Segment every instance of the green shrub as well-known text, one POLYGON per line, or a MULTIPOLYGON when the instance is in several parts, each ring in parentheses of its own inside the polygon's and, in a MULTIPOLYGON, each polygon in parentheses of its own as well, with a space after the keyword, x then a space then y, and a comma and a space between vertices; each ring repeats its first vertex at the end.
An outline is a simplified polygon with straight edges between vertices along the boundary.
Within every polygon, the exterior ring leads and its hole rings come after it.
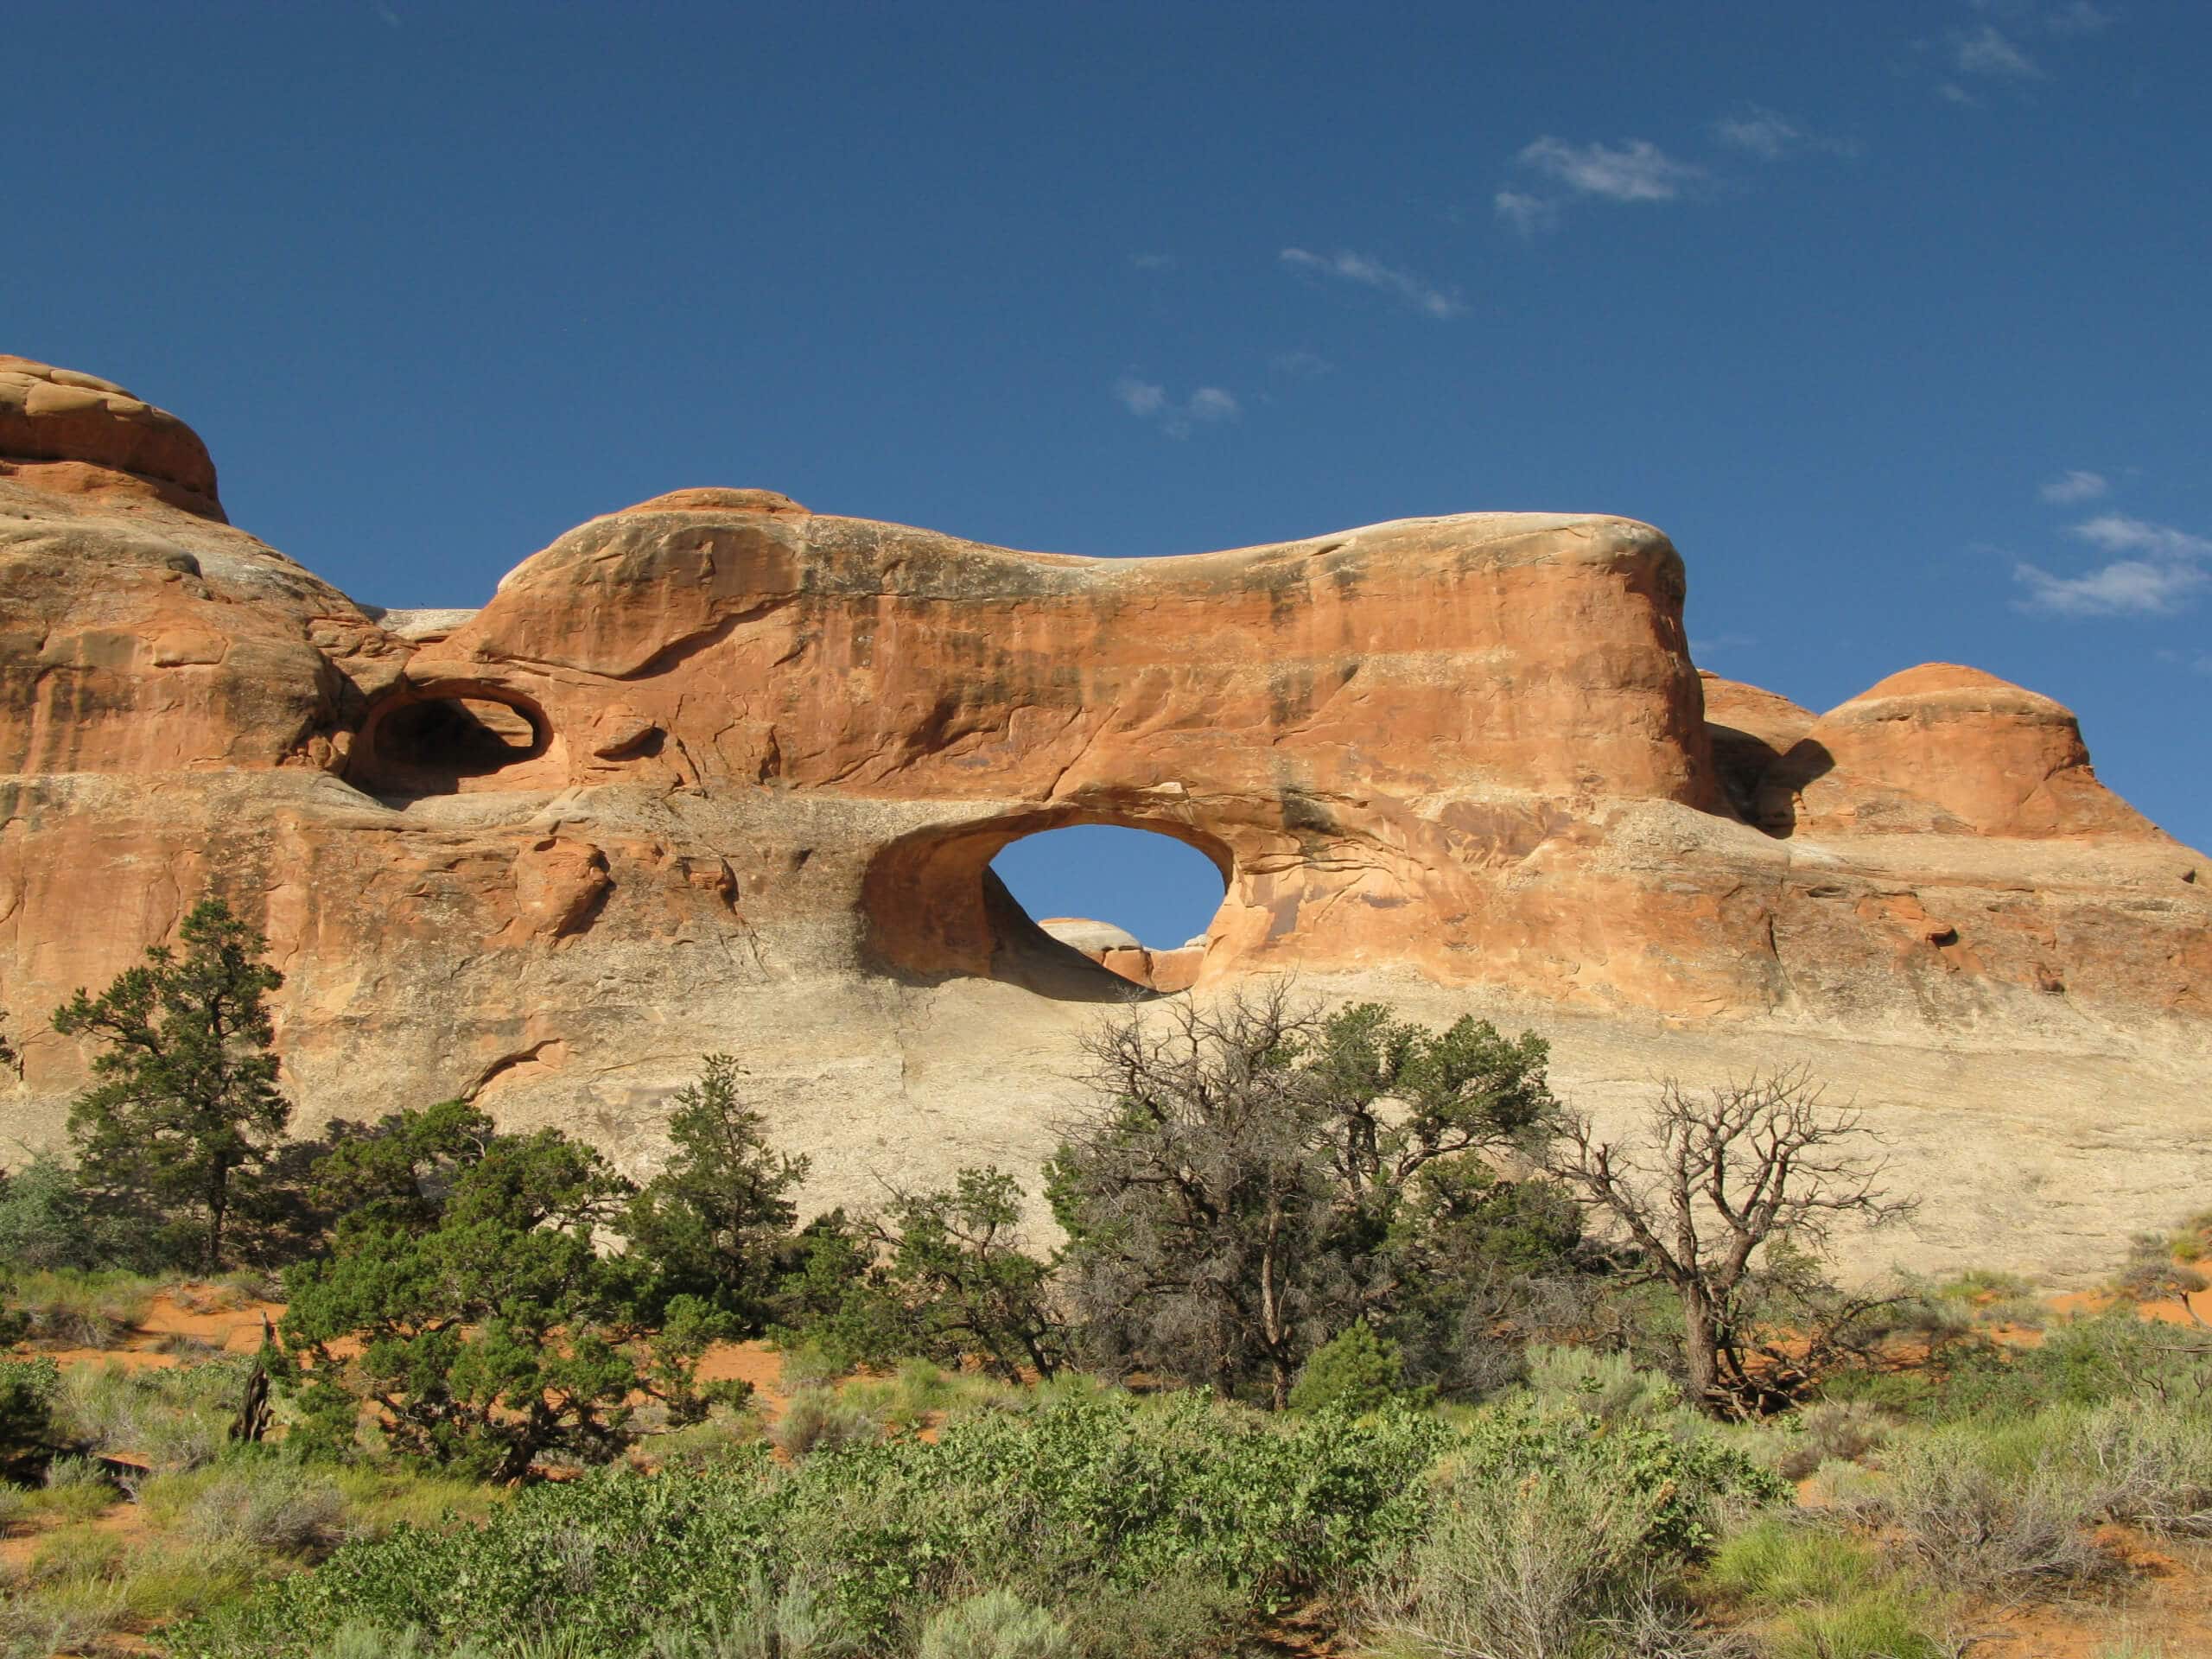
POLYGON ((1940 1611, 1925 1590, 1885 1568, 1875 1545, 1832 1527, 1786 1516, 1762 1516, 1726 1539, 1716 1550, 1704 1576, 1707 1586, 1757 1615, 1760 1653, 1768 1659, 1942 1659, 1950 1653, 1940 1633, 1940 1611))
POLYGON ((1896 1549, 1943 1584, 1960 1586, 1994 1598, 2014 1598, 2101 1576, 2110 1565, 2082 1529, 2094 1513, 2095 1495, 2047 1437, 2046 1421, 2012 1436, 1955 1427, 1939 1429, 1897 1446, 1888 1460, 1889 1479, 1879 1494, 1878 1514, 1893 1526, 1896 1549))
POLYGON ((0 1465, 34 1458, 52 1443, 54 1435, 53 1407, 60 1389, 60 1374, 56 1362, 48 1357, 0 1359, 0 1465))
POLYGON ((365 1622, 347 1622, 313 1651, 312 1659, 429 1659, 422 1631, 411 1626, 396 1632, 365 1622))
POLYGON ((903 1404, 911 1412, 921 1414, 944 1409, 953 1402, 958 1394, 954 1377, 935 1362, 920 1358, 908 1358, 899 1363, 895 1375, 903 1404))
POLYGON ((161 1243, 134 1217, 87 1191, 74 1168, 60 1155, 50 1150, 37 1153, 22 1167, 0 1174, 0 1261, 21 1273, 158 1266, 162 1255, 161 1243))
POLYGON ((854 1365, 849 1355, 816 1338, 809 1338, 782 1351, 779 1384, 788 1392, 826 1387, 851 1374, 854 1365))
POLYGON ((988 1592, 950 1605, 930 1617, 922 1628, 918 1659, 1071 1659, 1073 1649, 1067 1626, 1049 1613, 1003 1589, 988 1592))
POLYGON ((92 1580, 23 1590, 0 1599, 0 1659, 48 1659, 49 1655, 85 1652, 105 1634, 118 1626, 128 1615, 122 1593, 113 1584, 92 1580))
POLYGON ((756 1567, 748 1576, 734 1605, 716 1621, 702 1631, 667 1627, 656 1633, 649 1645, 650 1659, 841 1659, 857 1651, 851 1628, 832 1599, 810 1577, 796 1576, 779 1591, 756 1567))
POLYGON ((156 1287, 156 1281, 137 1274, 121 1271, 86 1271, 64 1268, 16 1274, 8 1290, 8 1303, 27 1317, 29 1338, 57 1346, 101 1349, 111 1347, 139 1325, 156 1287))
POLYGON ((2212 1405, 2212 1334, 2144 1320, 2124 1305, 2089 1318, 2053 1324, 2036 1347, 1976 1346, 1959 1354, 1935 1387, 1915 1399, 1901 1397, 1892 1402, 1901 1408, 1944 1421, 1986 1423, 2002 1418, 2026 1418, 2056 1406, 2093 1407, 2121 1398, 2150 1396, 2212 1405))
MULTIPOLYGON (((1712 1548, 1723 1500, 1779 1501, 1788 1485, 1715 1435, 1604 1420, 1589 1413, 1542 1408, 1527 1402, 1478 1414, 1463 1441, 1432 1472, 1429 1524, 1370 1592, 1370 1617, 1400 1639, 1436 1654, 1510 1654, 1531 1659, 1636 1650, 1628 1632, 1639 1630, 1656 1640, 1681 1624, 1664 1592, 1674 1569, 1712 1548)), ((1615 1402, 1628 1406, 1653 1396, 1639 1385, 1615 1402)), ((1574 1387, 1573 1394, 1597 1401, 1602 1392, 1574 1387)))
MULTIPOLYGON (((537 1628, 567 1632, 599 1659, 630 1659, 645 1643, 638 1608, 669 1608, 672 1622, 653 1641, 716 1640, 760 1605, 760 1583, 782 1598, 796 1586, 820 1586, 818 1605, 862 1653, 911 1651, 929 1617, 968 1585, 995 1584, 1026 1599, 1129 1619, 1134 1656, 1154 1634, 1357 1580, 1419 1534, 1429 1502, 1420 1474, 1452 1437, 1437 1420, 1394 1407, 1357 1420, 1333 1411, 1276 1421, 1192 1395, 1148 1404, 1093 1389, 1058 1395, 1027 1410, 986 1413, 949 1425, 936 1443, 900 1437, 781 1466, 757 1446, 709 1466, 644 1476, 618 1467, 524 1491, 476 1526, 437 1532, 408 1526, 343 1546, 316 1570, 288 1577, 241 1605, 171 1634, 174 1652, 190 1659, 299 1654, 353 1621, 393 1631, 419 1625, 433 1646, 537 1628)), ((1680 1459, 1653 1465, 1659 1479, 1686 1473, 1680 1459)))
POLYGON ((1673 1381, 1657 1373, 1637 1368, 1629 1355, 1570 1346, 1538 1344, 1530 1345, 1526 1355, 1528 1384, 1541 1409, 1586 1412, 1604 1421, 1649 1421, 1667 1417, 1683 1408, 1681 1390, 1673 1381))
POLYGON ((68 1522, 87 1520, 106 1512, 122 1495, 99 1465, 83 1457, 62 1457, 53 1459, 45 1471, 43 1489, 32 1498, 31 1506, 39 1513, 68 1522))
POLYGON ((2098 1409, 2082 1421, 2070 1445, 2095 1489, 2096 1509, 2111 1518, 2163 1534, 2197 1537, 2212 1536, 2212 1415, 2146 1401, 2121 1401, 2098 1409))
POLYGON ((808 1388, 794 1395, 767 1434, 772 1444, 796 1461, 817 1451, 831 1451, 880 1439, 880 1431, 876 1420, 866 1411, 841 1399, 827 1389, 808 1388))
POLYGON ((1397 1344, 1382 1340, 1362 1319, 1317 1349, 1302 1365, 1288 1397, 1294 1409, 1312 1410, 1333 1405, 1355 1414, 1379 1408, 1403 1388, 1403 1368, 1397 1344))
POLYGON ((1763 1631, 1761 1651, 1766 1659, 1953 1659, 1959 1647, 1948 1637, 1926 1597, 1900 1585, 1886 1583, 1829 1605, 1802 1608, 1789 1612, 1763 1631))
POLYGON ((315 1558, 334 1548, 347 1533, 347 1503, 334 1479, 271 1454, 237 1454, 210 1468, 149 1483, 140 1490, 139 1502, 190 1540, 212 1546, 238 1546, 287 1555, 315 1558))
POLYGON ((1717 1590, 1732 1599, 1769 1608, 1786 1607, 1801 1602, 1840 1600, 1865 1590, 1882 1575, 1877 1553, 1871 1544, 1832 1529, 1777 1516, 1763 1516, 1720 1541, 1706 1569, 1706 1580, 1717 1590))
POLYGON ((1538 1471, 1517 1477, 1458 1471, 1440 1484, 1438 1516, 1374 1611, 1378 1625, 1440 1655, 1506 1653, 1527 1659, 1567 1659, 1588 1652, 1587 1634, 1595 1622, 1618 1615, 1649 1592, 1660 1565, 1649 1547, 1663 1499, 1658 1491, 1592 1484, 1574 1471, 1538 1471))
POLYGON ((1890 1439, 1893 1426, 1886 1414, 1864 1402, 1827 1401, 1807 1407, 1796 1415, 1796 1433, 1779 1460, 1778 1468, 1785 1478, 1801 1481, 1829 1462, 1860 1462, 1890 1439))
POLYGON ((60 1439, 94 1452, 140 1459, 159 1471, 181 1471, 210 1463, 224 1452, 251 1359, 232 1356, 198 1364, 132 1368, 113 1362, 101 1367, 76 1366, 64 1373, 54 1408, 54 1431, 60 1439))
POLYGON ((1065 1613, 1076 1651, 1084 1659, 1188 1659, 1192 1654, 1213 1652, 1218 1633, 1243 1611, 1243 1600, 1217 1580, 1195 1571, 1178 1569, 1141 1584, 1099 1583, 1059 1593, 1057 1603, 1065 1613))

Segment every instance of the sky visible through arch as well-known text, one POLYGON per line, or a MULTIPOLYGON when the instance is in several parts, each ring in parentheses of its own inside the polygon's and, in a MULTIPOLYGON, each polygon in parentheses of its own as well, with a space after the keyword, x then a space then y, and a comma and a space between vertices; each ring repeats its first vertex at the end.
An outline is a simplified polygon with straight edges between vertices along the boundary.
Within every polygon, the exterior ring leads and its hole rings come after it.
POLYGON ((473 606, 519 560, 589 516, 683 485, 762 485, 809 504, 1030 549, 1145 556, 1301 537, 1395 517, 1484 508, 1615 511, 1662 525, 1688 561, 1690 633, 1700 664, 1822 709, 1916 662, 1969 662, 2073 706, 2106 779, 2185 842, 2212 847, 2212 7, 2175 0, 1914 0, 1914 3, 1477 6, 516 6, 383 3, 17 7, 8 19, 9 98, 0 111, 14 254, 0 266, 0 347, 113 378, 191 420, 212 446, 232 518, 368 603, 473 606))

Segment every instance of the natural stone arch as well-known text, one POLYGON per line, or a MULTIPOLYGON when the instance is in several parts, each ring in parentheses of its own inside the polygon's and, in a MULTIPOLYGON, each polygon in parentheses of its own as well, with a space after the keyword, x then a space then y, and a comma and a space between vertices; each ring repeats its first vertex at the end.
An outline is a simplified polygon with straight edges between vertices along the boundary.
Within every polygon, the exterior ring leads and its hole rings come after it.
POLYGON ((931 826, 900 837, 877 851, 864 876, 862 901, 868 952, 883 968, 931 982, 956 977, 992 977, 1070 1000, 1113 1000, 1149 994, 1039 928, 990 868, 1000 853, 1016 841, 1050 830, 1093 823, 1157 833, 1192 847, 1211 861, 1224 883, 1224 907, 1232 902, 1238 886, 1238 858, 1230 841, 1211 828, 1154 807, 1086 804, 1020 808, 956 824, 931 826))

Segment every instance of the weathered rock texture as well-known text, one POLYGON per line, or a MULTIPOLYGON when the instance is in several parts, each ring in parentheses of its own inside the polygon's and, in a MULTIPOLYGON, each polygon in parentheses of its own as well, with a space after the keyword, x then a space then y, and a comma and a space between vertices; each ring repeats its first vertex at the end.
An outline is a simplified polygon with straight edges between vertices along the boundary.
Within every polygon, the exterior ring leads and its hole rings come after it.
POLYGON ((1469 1008, 1549 1032, 1568 1092, 1623 1110, 1665 1071, 1694 1078, 1807 1058, 1856 1094, 1939 1203, 1878 1255, 2002 1260, 2078 1273, 2202 1186, 2212 1060, 2212 890, 2203 863, 2101 787, 2064 709, 1973 671, 1936 664, 1893 677, 1825 716, 1695 671, 1682 633, 1683 565, 1657 530, 1600 515, 1478 514, 1389 523, 1300 543, 1172 559, 1099 560, 1014 552, 904 527, 817 514, 766 490, 686 490, 590 521, 517 568, 479 613, 365 609, 221 518, 207 454, 181 423, 92 378, 0 358, 0 999, 26 1060, 9 1128, 50 1139, 86 1058, 43 1020, 78 985, 102 985, 212 884, 264 923, 284 972, 281 1041, 305 1121, 365 1116, 467 1091, 512 1122, 562 1122, 642 1169, 658 1155, 664 1100, 711 1049, 740 1052, 785 1138, 811 1152, 825 1200, 986 1160, 1033 1168, 1065 1103, 1076 1036, 1098 1005, 1294 969, 1317 994, 1386 996, 1432 1020, 1469 1008), (1203 943, 1180 950, 1054 934, 1022 913, 988 866, 1018 836, 1083 822, 1157 830, 1207 854, 1227 891, 1203 943))

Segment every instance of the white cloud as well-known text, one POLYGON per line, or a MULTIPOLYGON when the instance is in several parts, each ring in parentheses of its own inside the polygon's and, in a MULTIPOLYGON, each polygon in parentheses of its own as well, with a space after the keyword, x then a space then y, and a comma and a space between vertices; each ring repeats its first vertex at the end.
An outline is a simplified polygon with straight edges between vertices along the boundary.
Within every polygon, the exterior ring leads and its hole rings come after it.
POLYGON ((1985 23, 1979 30, 1953 37, 1953 62, 1961 73, 2005 79, 2028 80, 2042 78, 2044 71, 2026 52, 1993 25, 1985 23))
POLYGON ((1116 381, 1112 394, 1133 416, 1156 423, 1165 435, 1178 439, 1187 437, 1199 424, 1217 424, 1238 419, 1243 412, 1241 404, 1230 391, 1216 386, 1199 386, 1185 400, 1172 397, 1164 385, 1126 374, 1116 381))
POLYGON ((1185 408, 1193 420, 1210 422, 1233 420, 1242 413, 1238 402, 1231 394, 1217 387, 1202 386, 1194 391, 1185 408))
POLYGON ((2186 565, 2123 559, 2080 577, 2061 578, 2025 563, 2016 566, 2014 575, 2029 590, 2020 603, 2024 608, 2073 616, 2167 615, 2180 610, 2196 592, 2212 579, 2202 570, 2186 565))
POLYGON ((2169 615, 2181 612, 2212 580, 2212 539, 2120 514, 2104 514, 2069 527, 2071 535, 2117 558, 2079 577, 2061 577, 2027 563, 2015 566, 2014 576, 2028 591, 2018 602, 2023 608, 2073 616, 2169 615))
POLYGON ((1392 295, 1433 319, 1446 320, 1459 315, 1465 308, 1458 289, 1444 289, 1412 273, 1391 267, 1373 257, 1344 249, 1325 256, 1296 246, 1281 250, 1281 262, 1292 268, 1367 287, 1392 295))
POLYGON ((1175 269, 1179 264, 1179 257, 1172 253, 1156 252, 1139 252, 1129 255, 1129 264, 1137 270, 1149 271, 1160 271, 1175 269))
POLYGON ((1132 376, 1125 375, 1116 381, 1114 389, 1115 396, 1132 415, 1145 418, 1159 414, 1166 405, 1166 395, 1165 386, 1140 380, 1132 376))
POLYGON ((2212 560, 2212 539, 2120 514, 2104 514, 2073 526, 2071 533, 2105 551, 2143 553, 2170 560, 2212 560))
POLYGON ((2044 481, 2039 490, 2040 499, 2048 503, 2063 505, 2077 504, 2101 498, 2109 492, 2109 482, 2103 475, 2091 471, 2075 469, 2067 471, 2044 481))
POLYGON ((1671 200, 1704 176, 1701 169, 1671 157, 1647 141, 1635 138, 1617 148, 1597 143, 1576 147, 1548 135, 1536 139, 1518 153, 1518 162, 1555 179, 1578 193, 1619 202, 1671 200))
POLYGON ((1532 237, 1555 226, 1560 216, 1557 204, 1548 199, 1508 190, 1499 190, 1494 197, 1494 208, 1500 219, 1522 236, 1532 237))
POLYGON ((1270 366, 1278 372, 1294 378, 1313 378, 1331 372, 1335 365, 1326 359, 1313 352, 1300 349, 1275 354, 1270 359, 1270 366))
POLYGON ((1781 159, 1807 137, 1801 127, 1779 113, 1758 105, 1751 105, 1740 115, 1723 118, 1713 124, 1713 132, 1721 143, 1770 161, 1781 159))

